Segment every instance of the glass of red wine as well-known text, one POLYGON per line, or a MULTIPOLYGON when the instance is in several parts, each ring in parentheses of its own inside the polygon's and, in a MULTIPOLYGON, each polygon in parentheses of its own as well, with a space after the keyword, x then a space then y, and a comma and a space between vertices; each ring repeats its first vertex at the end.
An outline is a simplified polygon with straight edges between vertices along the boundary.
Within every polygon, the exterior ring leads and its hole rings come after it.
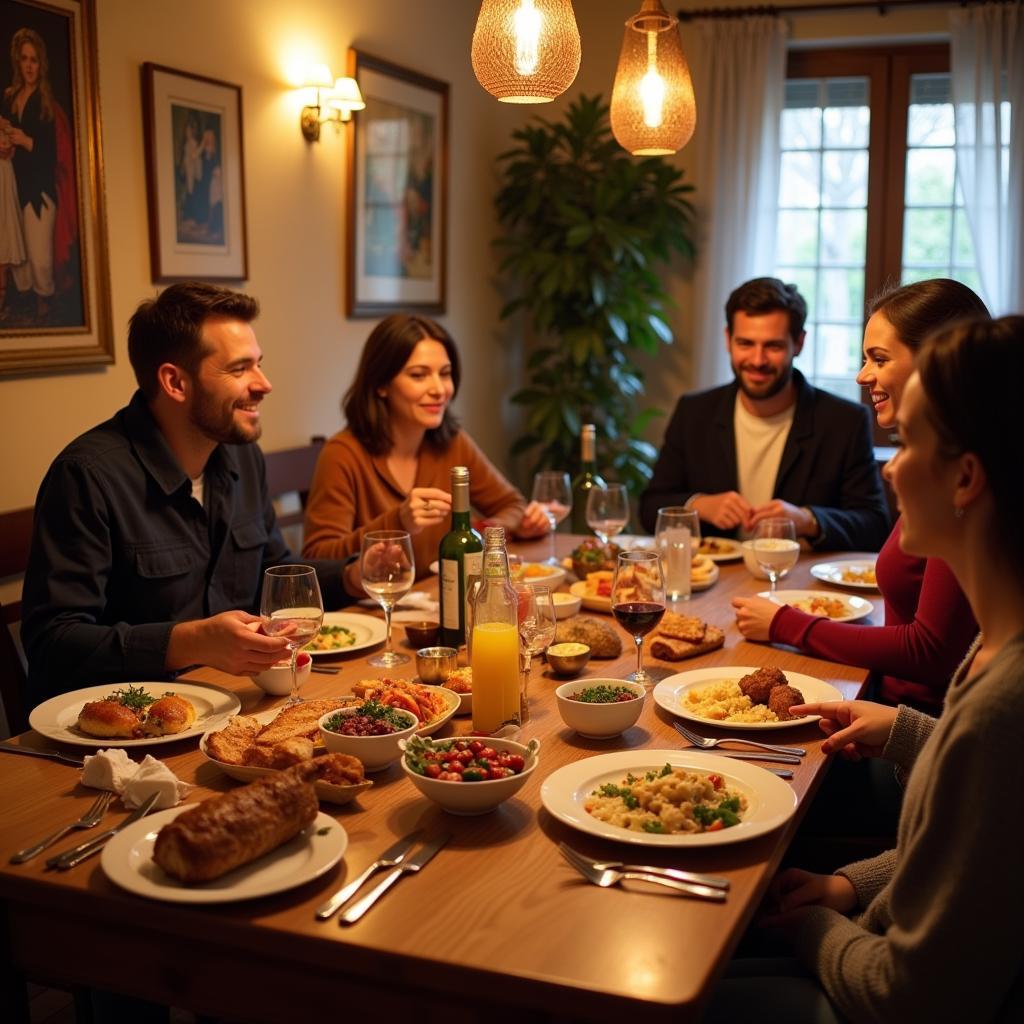
POLYGON ((660 554, 649 551, 629 551, 618 554, 611 592, 612 611, 618 623, 633 636, 637 651, 637 670, 627 678, 646 685, 650 680, 643 668, 642 658, 643 638, 658 625, 665 612, 665 589, 660 554))

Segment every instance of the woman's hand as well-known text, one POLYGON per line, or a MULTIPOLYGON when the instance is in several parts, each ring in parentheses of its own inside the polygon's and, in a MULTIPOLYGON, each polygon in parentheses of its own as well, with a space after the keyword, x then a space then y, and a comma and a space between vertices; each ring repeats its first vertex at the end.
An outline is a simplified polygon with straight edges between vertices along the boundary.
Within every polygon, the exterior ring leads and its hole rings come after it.
POLYGON ((527 539, 543 537, 550 532, 550 521, 542 505, 532 500, 526 507, 519 525, 514 532, 517 537, 527 539))
POLYGON ((822 906, 846 915, 855 909, 857 904, 856 893, 851 882, 845 876, 816 874, 791 867, 779 873, 770 885, 757 923, 761 926, 788 936, 795 934, 807 908, 814 906, 822 906))
POLYGON ((737 597, 732 600, 732 604, 736 611, 737 628, 746 639, 765 642, 770 640, 770 626, 776 614, 781 610, 781 606, 774 602, 758 597, 751 598, 737 597))
POLYGON ((897 708, 867 701, 852 701, 813 703, 795 705, 788 710, 793 716, 820 715, 819 728, 829 736, 822 744, 821 751, 827 754, 839 752, 851 760, 880 756, 888 739, 897 714, 897 708))
POLYGON ((399 515, 403 528, 412 536, 447 519, 451 513, 451 494, 436 488, 413 488, 399 509, 399 515))
POLYGON ((20 146, 30 152, 33 150, 34 145, 33 140, 20 129, 12 124, 7 130, 9 139, 13 145, 20 146))

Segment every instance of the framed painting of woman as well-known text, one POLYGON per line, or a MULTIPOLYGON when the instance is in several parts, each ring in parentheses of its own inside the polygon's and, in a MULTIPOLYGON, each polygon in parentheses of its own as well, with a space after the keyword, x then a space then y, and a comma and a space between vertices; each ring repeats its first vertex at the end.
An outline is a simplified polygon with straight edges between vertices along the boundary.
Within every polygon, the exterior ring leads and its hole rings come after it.
POLYGON ((0 373, 22 373, 113 361, 108 260, 98 98, 95 12, 93 0, 6 0, 0 7, 0 373))

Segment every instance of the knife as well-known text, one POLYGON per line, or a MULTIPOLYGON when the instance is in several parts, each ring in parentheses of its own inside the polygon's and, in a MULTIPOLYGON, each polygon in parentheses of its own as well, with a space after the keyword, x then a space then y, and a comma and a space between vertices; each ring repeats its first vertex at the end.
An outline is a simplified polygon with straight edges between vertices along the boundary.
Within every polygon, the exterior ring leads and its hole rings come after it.
MULTIPOLYGON (((714 749, 705 751, 708 753, 726 757, 733 759, 748 760, 799 765, 801 761, 798 756, 778 753, 737 752, 718 748, 714 749)), ((705 752, 701 747, 687 747, 684 751, 688 754, 692 752, 705 752)))
POLYGON ((421 870, 452 837, 451 833, 446 833, 426 844, 413 856, 387 873, 369 892, 354 903, 342 913, 339 919, 340 924, 352 924, 359 920, 405 873, 415 873, 421 870))
POLYGON ((120 824, 88 841, 70 849, 59 855, 50 858, 45 862, 47 868, 55 868, 62 871, 70 869, 101 850, 108 840, 123 829, 141 819, 152 810, 160 794, 154 793, 120 824))
POLYGON ((315 915, 318 920, 327 920, 348 900, 375 871, 382 867, 394 867, 401 863, 419 838, 419 831, 414 831, 389 847, 356 878, 341 888, 316 909, 315 915))
POLYGON ((84 766, 84 761, 59 752, 38 750, 32 748, 0 744, 0 751, 51 760, 79 768, 84 766))

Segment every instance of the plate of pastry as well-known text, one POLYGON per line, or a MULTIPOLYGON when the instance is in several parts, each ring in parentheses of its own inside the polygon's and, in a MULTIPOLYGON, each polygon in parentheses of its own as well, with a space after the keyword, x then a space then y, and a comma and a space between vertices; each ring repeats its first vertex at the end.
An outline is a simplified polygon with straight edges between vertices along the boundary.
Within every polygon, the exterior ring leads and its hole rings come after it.
POLYGON ((57 742, 89 747, 131 747, 171 743, 188 738, 197 738, 240 710, 240 700, 232 692, 212 684, 180 681, 96 685, 56 696, 37 706, 29 715, 29 725, 38 733, 57 742))

